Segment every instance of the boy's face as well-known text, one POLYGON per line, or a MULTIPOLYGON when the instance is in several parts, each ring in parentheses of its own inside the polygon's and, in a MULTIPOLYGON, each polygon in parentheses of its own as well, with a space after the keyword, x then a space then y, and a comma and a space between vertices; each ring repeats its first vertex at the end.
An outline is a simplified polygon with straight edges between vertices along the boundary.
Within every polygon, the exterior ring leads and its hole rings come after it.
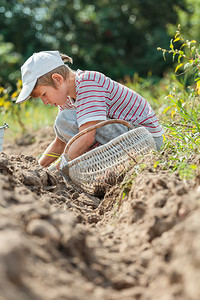
POLYGON ((37 98, 41 98, 41 99, 45 105, 49 104, 52 106, 65 105, 67 99, 66 90, 65 90, 63 85, 61 85, 56 88, 55 88, 51 86, 44 86, 42 85, 38 87, 37 88, 35 91, 36 96, 37 94, 37 98))

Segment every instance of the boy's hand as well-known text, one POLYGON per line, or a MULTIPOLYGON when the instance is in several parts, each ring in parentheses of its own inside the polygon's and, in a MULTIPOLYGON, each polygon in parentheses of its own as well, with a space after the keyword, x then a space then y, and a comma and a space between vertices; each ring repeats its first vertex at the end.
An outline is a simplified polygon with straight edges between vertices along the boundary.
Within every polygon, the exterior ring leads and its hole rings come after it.
POLYGON ((39 164, 43 167, 47 167, 58 158, 58 156, 62 154, 65 148, 66 144, 57 137, 56 137, 54 141, 49 145, 39 160, 39 164), (58 155, 52 155, 49 153, 55 153, 58 155))

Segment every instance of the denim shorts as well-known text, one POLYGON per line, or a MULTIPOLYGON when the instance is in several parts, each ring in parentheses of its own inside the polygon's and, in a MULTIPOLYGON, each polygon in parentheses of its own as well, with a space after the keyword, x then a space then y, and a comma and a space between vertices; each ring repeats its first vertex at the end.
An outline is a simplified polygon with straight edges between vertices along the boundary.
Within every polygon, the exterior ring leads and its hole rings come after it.
MULTIPOLYGON (((76 114, 76 110, 66 110, 68 109, 61 111, 58 115, 55 121, 54 128, 56 134, 58 138, 67 144, 70 139, 79 132, 76 114)), ((108 142, 114 138, 130 130, 129 128, 121 124, 109 124, 107 125, 102 127, 96 130, 95 139, 95 141, 101 144, 104 144, 108 142)), ((163 137, 161 136, 159 137, 153 137, 158 151, 161 147, 163 143, 163 137)), ((134 126, 134 124, 132 124, 132 129, 138 127, 140 126, 134 126)))

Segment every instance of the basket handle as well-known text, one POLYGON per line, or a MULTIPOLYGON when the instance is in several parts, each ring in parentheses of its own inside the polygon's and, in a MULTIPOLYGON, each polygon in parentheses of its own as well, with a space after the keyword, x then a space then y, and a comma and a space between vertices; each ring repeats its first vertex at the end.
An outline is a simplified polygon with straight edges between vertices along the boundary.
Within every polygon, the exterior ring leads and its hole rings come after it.
POLYGON ((116 119, 113 119, 109 120, 103 121, 97 124, 87 128, 82 131, 78 133, 69 140, 66 146, 65 151, 66 152, 67 152, 69 148, 75 140, 82 136, 83 135, 95 129, 97 129, 106 125, 116 123, 122 124, 130 128, 132 127, 132 124, 124 120, 116 119))

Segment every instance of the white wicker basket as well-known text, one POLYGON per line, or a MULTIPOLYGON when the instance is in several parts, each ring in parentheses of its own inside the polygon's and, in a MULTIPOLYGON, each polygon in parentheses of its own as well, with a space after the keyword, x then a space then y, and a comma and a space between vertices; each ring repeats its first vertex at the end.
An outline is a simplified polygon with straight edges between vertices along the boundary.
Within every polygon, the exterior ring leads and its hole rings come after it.
MULTIPOLYGON (((107 186, 115 184, 119 179, 120 176, 130 163, 131 159, 133 161, 138 154, 144 154, 152 150, 156 150, 155 142, 148 130, 143 127, 138 127, 127 132, 115 138, 109 142, 90 151, 89 151, 73 160, 68 162, 65 154, 61 155, 60 170, 65 180, 66 179, 70 178, 75 185, 90 194, 99 195, 105 192, 107 186)), ((69 141, 66 148, 66 152, 74 141, 85 133, 108 124, 115 123, 120 123, 125 125, 130 128, 132 125, 126 121, 120 120, 108 120, 110 121, 105 121, 86 129, 75 136, 69 141)))

